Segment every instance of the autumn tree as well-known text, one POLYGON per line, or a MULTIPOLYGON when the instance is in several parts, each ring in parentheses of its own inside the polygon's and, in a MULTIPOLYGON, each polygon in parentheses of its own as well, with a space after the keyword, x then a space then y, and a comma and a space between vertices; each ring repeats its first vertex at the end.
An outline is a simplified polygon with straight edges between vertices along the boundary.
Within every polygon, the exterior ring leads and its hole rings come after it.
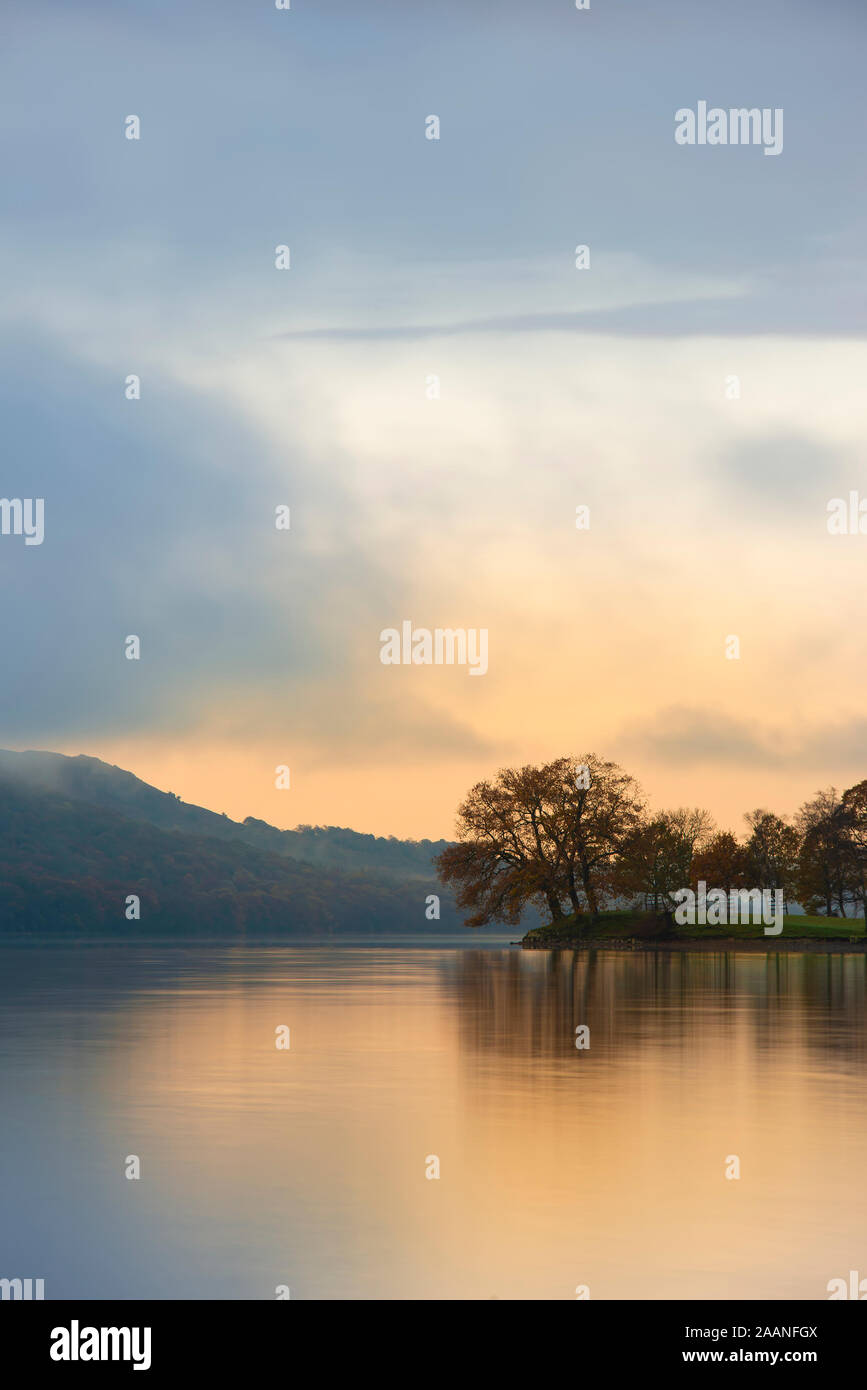
POLYGON ((458 843, 448 846, 435 861, 442 880, 455 888, 458 906, 473 913, 467 920, 468 926, 480 926, 496 920, 515 925, 526 907, 536 900, 546 905, 554 921, 563 917, 564 886, 557 848, 548 831, 556 808, 547 795, 551 779, 546 768, 525 767, 520 769, 503 769, 494 781, 476 783, 458 810, 458 843))
POLYGON ((467 925, 477 926, 494 921, 517 923, 525 907, 534 902, 546 906, 554 922, 562 918, 565 909, 595 913, 606 890, 621 839, 640 821, 642 798, 637 783, 616 764, 587 754, 579 758, 564 757, 542 766, 500 770, 494 782, 481 782, 474 786, 458 811, 458 843, 450 846, 435 860, 442 880, 455 888, 459 906, 472 912, 467 925))
POLYGON ((834 787, 817 792, 813 800, 804 803, 795 819, 801 839, 797 877, 797 893, 799 901, 809 910, 821 907, 829 917, 833 915, 835 903, 842 917, 846 916, 846 901, 850 891, 848 880, 852 869, 852 855, 845 828, 845 818, 840 796, 834 787))
POLYGON ((744 816, 750 831, 746 846, 746 873, 750 887, 773 891, 782 890, 784 903, 796 890, 798 874, 800 839, 797 829, 775 814, 763 809, 758 809, 744 816))
POLYGON ((695 888, 700 880, 710 888, 719 888, 728 893, 748 886, 746 880, 747 857, 744 847, 730 831, 720 831, 712 836, 694 857, 692 867, 692 882, 695 888))
POLYGON ((846 848, 847 878, 849 890, 856 903, 860 903, 867 932, 867 779, 843 792, 841 799, 840 816, 844 841, 846 848))
POLYGON ((613 872, 620 846, 627 834, 640 824, 643 812, 643 797, 638 783, 617 764, 588 753, 578 758, 562 758, 540 770, 546 775, 551 814, 547 826, 572 912, 579 913, 586 909, 592 914, 597 913, 602 899, 610 892, 613 872))
POLYGON ((674 893, 690 885, 694 858, 699 849, 708 843, 713 830, 713 823, 709 813, 700 809, 679 808, 673 811, 664 812, 634 828, 623 840, 615 878, 617 890, 622 896, 643 898, 645 906, 670 917, 675 911, 674 893))

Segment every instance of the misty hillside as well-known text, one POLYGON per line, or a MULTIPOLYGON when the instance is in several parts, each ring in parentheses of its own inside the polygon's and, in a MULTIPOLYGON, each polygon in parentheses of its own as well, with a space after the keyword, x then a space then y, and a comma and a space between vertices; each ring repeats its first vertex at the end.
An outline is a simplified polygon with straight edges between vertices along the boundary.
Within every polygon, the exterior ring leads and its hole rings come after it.
POLYGON ((15 780, 0 777, 0 932, 54 932, 66 934, 171 935, 180 937, 225 933, 327 935, 344 932, 400 932, 461 926, 452 903, 443 897, 441 920, 435 924, 425 919, 425 895, 438 890, 432 875, 429 884, 387 876, 349 875, 304 863, 236 841, 159 829, 150 823, 15 780), (129 894, 140 897, 141 920, 126 920, 125 907, 129 894))
POLYGON ((0 782, 11 780, 21 784, 114 811, 164 830, 176 830, 227 840, 239 840, 275 854, 344 871, 387 873, 404 879, 416 878, 428 881, 435 877, 431 859, 445 848, 447 841, 414 841, 363 834, 344 828, 303 826, 293 830, 282 830, 249 816, 243 823, 177 798, 173 793, 160 791, 126 771, 86 755, 68 756, 52 752, 0 750, 0 782))
MULTIPOLYGON (((242 823, 160 791, 126 771, 91 757, 0 750, 0 932, 34 931, 173 935, 248 932, 252 935, 419 932, 464 929, 451 892, 440 885, 431 860, 448 842, 377 837, 334 827, 281 830, 250 817, 242 823), (126 920, 124 906, 130 894, 141 899, 141 919, 126 920), (440 919, 426 918, 426 897, 440 896, 440 919)), ((538 917, 527 913, 527 925, 537 925, 538 917)))

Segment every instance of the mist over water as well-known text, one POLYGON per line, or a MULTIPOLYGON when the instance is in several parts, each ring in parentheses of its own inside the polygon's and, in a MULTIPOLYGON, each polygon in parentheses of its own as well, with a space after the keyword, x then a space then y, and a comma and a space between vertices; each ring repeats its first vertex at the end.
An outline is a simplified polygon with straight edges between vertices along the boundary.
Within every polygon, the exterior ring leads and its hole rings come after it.
POLYGON ((863 955, 628 952, 530 953, 466 938, 329 946, 5 946, 0 953, 0 1276, 45 1278, 46 1298, 274 1298, 277 1285, 289 1285, 292 1298, 574 1298, 576 1285, 589 1285, 592 1298, 827 1298, 827 1281, 867 1267, 864 1175, 867 1170, 867 958, 863 955), (124 1178, 125 1158, 141 1159, 141 1180, 124 1178), (289 1051, 274 1048, 279 1025, 292 1030, 289 1051), (740 1157, 741 1179, 725 1179, 728 1156, 740 1157), (590 1027, 589 1050, 574 1047, 579 1024, 590 1027), (430 1154, 440 1158, 441 1178, 424 1177, 430 1154))

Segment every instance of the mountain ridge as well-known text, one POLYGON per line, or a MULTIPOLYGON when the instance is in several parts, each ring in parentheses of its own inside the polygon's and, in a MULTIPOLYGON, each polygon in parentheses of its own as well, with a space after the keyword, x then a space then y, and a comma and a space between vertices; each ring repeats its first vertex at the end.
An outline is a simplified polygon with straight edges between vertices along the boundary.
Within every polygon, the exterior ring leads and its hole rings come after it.
POLYGON ((181 799, 173 793, 159 790, 129 771, 85 754, 67 755, 45 750, 0 750, 0 780, 10 779, 142 819, 161 829, 205 834, 220 839, 234 839, 302 861, 340 870, 355 871, 373 870, 394 875, 430 879, 433 858, 447 846, 448 840, 406 840, 395 837, 381 837, 336 826, 304 826, 283 830, 251 815, 242 822, 181 799))
POLYGON ((351 932, 366 934, 464 930, 452 893, 439 883, 432 858, 447 841, 402 841, 334 827, 303 827, 287 832, 252 818, 239 822, 153 787, 126 770, 87 755, 68 755, 39 750, 0 750, 0 934, 37 933, 185 937, 233 934, 328 937, 351 932), (431 894, 439 899, 439 918, 427 918, 431 894), (138 899, 140 917, 126 918, 130 899, 138 899))

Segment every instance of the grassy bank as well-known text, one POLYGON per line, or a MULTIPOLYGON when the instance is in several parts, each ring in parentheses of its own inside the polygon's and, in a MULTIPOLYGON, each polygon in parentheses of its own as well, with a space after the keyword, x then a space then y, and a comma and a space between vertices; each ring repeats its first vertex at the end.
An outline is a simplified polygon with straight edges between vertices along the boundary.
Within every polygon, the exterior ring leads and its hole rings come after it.
POLYGON ((527 948, 566 948, 599 943, 632 941, 653 944, 725 941, 752 941, 768 943, 783 943, 795 941, 865 943, 864 921, 860 918, 844 919, 805 915, 786 915, 780 936, 765 936, 763 926, 759 924, 733 925, 714 927, 692 925, 667 929, 657 915, 626 910, 603 912, 596 915, 574 915, 528 932, 520 943, 527 948))

